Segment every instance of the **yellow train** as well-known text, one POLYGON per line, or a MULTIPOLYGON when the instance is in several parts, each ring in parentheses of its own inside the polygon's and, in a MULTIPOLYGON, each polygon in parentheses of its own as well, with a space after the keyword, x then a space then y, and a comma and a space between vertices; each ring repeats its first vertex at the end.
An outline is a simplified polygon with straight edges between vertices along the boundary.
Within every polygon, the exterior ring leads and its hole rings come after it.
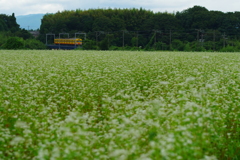
POLYGON ((82 39, 76 38, 63 38, 61 39, 54 39, 54 44, 69 45, 82 45, 82 39))

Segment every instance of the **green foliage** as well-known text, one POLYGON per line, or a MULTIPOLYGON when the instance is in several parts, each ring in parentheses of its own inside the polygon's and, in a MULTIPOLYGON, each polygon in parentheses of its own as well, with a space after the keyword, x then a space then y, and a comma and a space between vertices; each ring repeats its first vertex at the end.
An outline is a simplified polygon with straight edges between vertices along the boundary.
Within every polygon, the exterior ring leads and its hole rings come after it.
POLYGON ((7 31, 8 29, 8 28, 5 22, 4 23, 4 19, 0 19, 0 31, 7 31))
POLYGON ((235 52, 239 50, 236 48, 236 47, 228 45, 228 46, 225 47, 220 50, 222 52, 235 52))
POLYGON ((123 48, 121 47, 114 46, 110 46, 109 50, 123 50, 123 48))
POLYGON ((28 39, 24 41, 25 45, 25 48, 28 49, 46 49, 46 45, 41 42, 41 41, 34 39, 28 39))
POLYGON ((184 51, 193 51, 192 47, 191 47, 189 42, 187 43, 186 43, 184 47, 184 51))
POLYGON ((23 39, 22 39, 18 37, 10 37, 3 46, 4 49, 23 49, 24 47, 24 43, 23 39))
POLYGON ((105 38, 105 39, 100 42, 99 45, 99 49, 102 50, 108 50, 109 48, 108 39, 105 38))
POLYGON ((82 46, 84 50, 93 50, 97 49, 96 42, 88 39, 87 40, 83 40, 83 46, 82 46))
POLYGON ((14 13, 13 14, 9 16, 4 14, 0 14, 0 31, 12 31, 10 32, 14 33, 20 30, 19 26, 16 21, 16 19, 14 13))
POLYGON ((183 42, 179 40, 176 39, 172 41, 172 49, 178 51, 183 51, 185 46, 183 42))
POLYGON ((93 31, 111 31, 113 30, 113 26, 111 21, 110 18, 106 17, 107 16, 103 16, 98 18, 94 21, 93 26, 93 31))
POLYGON ((41 42, 35 39, 34 38, 31 33, 24 29, 20 29, 18 24, 16 23, 16 19, 14 13, 10 16, 4 15, 5 14, 0 14, 0 48, 3 49, 46 49, 46 46, 41 42))
POLYGON ((15 37, 16 36, 23 38, 24 40, 29 39, 33 39, 34 38, 32 34, 26 30, 24 29, 22 29, 18 31, 15 33, 15 37))
POLYGON ((0 32, 0 48, 4 47, 3 46, 7 41, 8 37, 7 37, 5 32, 0 32))
MULTIPOLYGON (((145 50, 149 50, 151 45, 153 44, 153 41, 156 35, 156 33, 154 33, 147 45, 146 44, 145 50)), ((155 50, 156 48, 156 44, 154 44, 155 46, 155 50)))

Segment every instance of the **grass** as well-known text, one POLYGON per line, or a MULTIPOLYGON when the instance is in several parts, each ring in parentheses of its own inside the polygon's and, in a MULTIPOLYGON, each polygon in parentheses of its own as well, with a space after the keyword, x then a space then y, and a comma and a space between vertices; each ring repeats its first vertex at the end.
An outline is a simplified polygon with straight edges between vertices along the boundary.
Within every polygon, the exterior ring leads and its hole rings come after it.
POLYGON ((112 159, 121 160, 160 160, 185 159, 194 160, 208 160, 223 159, 240 160, 240 153, 240 53, 215 53, 153 52, 97 51, 7 51, 1 50, 0 56, 0 159, 79 159, 86 160, 91 159, 108 160, 112 159))

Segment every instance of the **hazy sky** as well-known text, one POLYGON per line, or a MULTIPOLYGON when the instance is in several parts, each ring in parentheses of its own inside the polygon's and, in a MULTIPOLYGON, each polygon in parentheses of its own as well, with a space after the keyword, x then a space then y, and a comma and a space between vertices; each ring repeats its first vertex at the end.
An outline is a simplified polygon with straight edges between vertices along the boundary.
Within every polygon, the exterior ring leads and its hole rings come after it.
POLYGON ((91 9, 102 8, 138 8, 142 7, 144 9, 151 10, 155 12, 164 12, 166 11, 172 13, 172 12, 181 11, 197 5, 205 7, 209 10, 216 10, 225 12, 229 12, 240 11, 240 0, 15 0, 17 1, 9 0, 0 0, 0 14, 5 14, 10 15, 14 12, 16 16, 21 15, 33 14, 42 13, 54 13, 58 11, 69 10, 83 9, 84 10, 91 8, 91 9))

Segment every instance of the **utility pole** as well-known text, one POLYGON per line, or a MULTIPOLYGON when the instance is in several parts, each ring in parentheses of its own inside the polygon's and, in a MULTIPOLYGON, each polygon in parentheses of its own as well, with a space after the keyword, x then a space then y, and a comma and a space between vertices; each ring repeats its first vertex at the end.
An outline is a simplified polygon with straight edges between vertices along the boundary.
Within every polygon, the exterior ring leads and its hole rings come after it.
MULTIPOLYGON (((76 32, 75 35, 75 42, 77 38, 77 35, 79 35, 83 34, 84 36, 84 40, 86 40, 86 33, 79 31, 81 32, 76 32)), ((75 49, 76 47, 76 42, 75 44, 75 49)))
POLYGON ((223 35, 222 34, 223 38, 223 46, 225 49, 226 43, 226 36, 225 31, 223 35))
MULTIPOLYGON (((69 39, 69 33, 59 33, 59 39, 61 39, 61 35, 67 35, 69 39)), ((58 45, 60 50, 61 46, 60 48, 60 42, 58 45)))
POLYGON ((98 47, 98 38, 102 32, 103 31, 96 31, 96 44, 98 47))
POLYGON ((203 46, 204 38, 203 40, 204 34, 203 35, 204 31, 205 30, 200 30, 201 34, 201 47, 203 47, 203 46))
POLYGON ((172 33, 170 29, 170 34, 169 37, 170 35, 169 39, 170 37, 169 41, 169 46, 171 51, 171 39, 172 33))
POLYGON ((197 41, 199 41, 199 31, 201 30, 197 29, 197 41))
POLYGON ((160 33, 161 35, 161 31, 157 30, 153 30, 154 32, 154 47, 156 51, 156 47, 157 37, 157 33, 160 33))
POLYGON ((201 46, 203 46, 203 43, 204 39, 203 38, 204 34, 203 36, 204 30, 198 29, 194 29, 197 30, 197 50, 199 46, 199 42, 201 42, 201 46), (201 33, 201 39, 199 39, 199 33, 201 33))
POLYGON ((214 52, 215 50, 215 29, 213 35, 213 40, 214 44, 212 45, 214 45, 213 48, 214 52))
POLYGON ((156 36, 157 30, 154 30, 154 47, 156 51, 156 36))
POLYGON ((123 31, 123 49, 124 47, 124 29, 123 31))
POLYGON ((157 31, 155 29, 154 32, 155 36, 154 45, 156 45, 156 35, 157 31))
POLYGON ((138 30, 137 33, 137 45, 136 43, 137 46, 135 47, 138 47, 138 30))
POLYGON ((96 44, 98 47, 98 38, 101 34, 105 34, 105 32, 103 31, 95 31, 96 33, 96 44))
POLYGON ((48 38, 47 37, 49 36, 53 36, 53 39, 55 39, 55 34, 51 33, 47 33, 46 35, 46 45, 48 45, 48 38))
POLYGON ((109 32, 107 32, 108 42, 108 49, 109 47, 109 32))
POLYGON ((163 32, 160 31, 161 41, 162 47, 162 51, 164 47, 163 46, 163 32))
POLYGON ((97 39, 98 35, 98 32, 96 30, 96 44, 98 47, 98 37, 97 39))

